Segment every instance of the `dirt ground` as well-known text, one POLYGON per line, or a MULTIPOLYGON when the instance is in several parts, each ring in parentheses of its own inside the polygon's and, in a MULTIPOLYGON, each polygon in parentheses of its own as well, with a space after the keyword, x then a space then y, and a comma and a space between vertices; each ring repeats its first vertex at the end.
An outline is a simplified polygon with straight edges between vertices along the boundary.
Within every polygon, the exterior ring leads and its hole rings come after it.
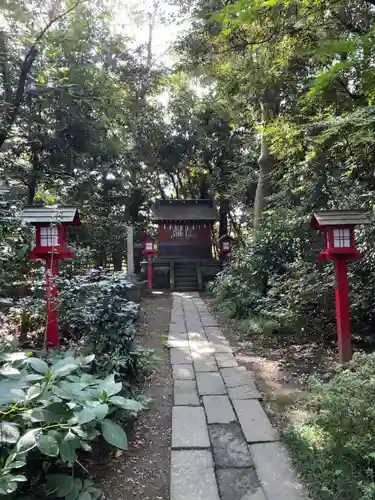
POLYGON ((163 341, 168 330, 172 300, 169 294, 160 293, 143 301, 142 306, 143 311, 137 341, 142 346, 154 349, 156 358, 154 372, 146 382, 144 396, 149 399, 149 409, 141 414, 135 422, 134 427, 129 436, 129 452, 117 452, 117 456, 111 458, 107 456, 102 462, 96 463, 93 473, 96 485, 103 491, 103 498, 107 500, 164 500, 169 498, 169 483, 171 432, 172 382, 167 349, 166 351, 163 341))
MULTIPOLYGON (((235 322, 226 322, 218 316, 217 318, 220 326, 230 342, 235 347, 237 361, 253 373, 259 390, 264 397, 265 407, 268 414, 274 425, 280 428, 284 426, 289 422, 300 418, 304 415, 296 409, 296 403, 306 396, 306 382, 310 375, 317 374, 322 377, 328 379, 339 370, 336 348, 321 344, 317 342, 299 343, 287 338, 273 337, 249 337, 237 329, 235 322)), ((205 295, 204 299, 209 309, 214 313, 213 301, 205 295)))

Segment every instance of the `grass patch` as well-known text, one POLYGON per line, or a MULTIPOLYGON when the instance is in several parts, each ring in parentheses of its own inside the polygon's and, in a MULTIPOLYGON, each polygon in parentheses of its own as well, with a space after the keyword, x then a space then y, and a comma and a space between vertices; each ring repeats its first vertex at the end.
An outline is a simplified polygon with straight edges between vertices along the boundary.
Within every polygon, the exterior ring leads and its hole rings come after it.
POLYGON ((313 498, 321 500, 375 500, 375 405, 374 401, 375 387, 375 354, 357 354, 349 365, 329 382, 312 381, 310 385, 310 396, 304 406, 308 413, 302 421, 290 424, 285 433, 285 437, 292 451, 297 469, 310 488, 313 498))

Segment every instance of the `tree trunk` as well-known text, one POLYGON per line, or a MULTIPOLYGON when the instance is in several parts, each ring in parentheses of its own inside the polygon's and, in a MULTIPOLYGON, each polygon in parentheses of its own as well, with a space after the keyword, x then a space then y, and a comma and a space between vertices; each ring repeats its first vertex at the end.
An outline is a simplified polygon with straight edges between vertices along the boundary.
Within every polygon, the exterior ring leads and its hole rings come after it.
POLYGON ((114 270, 115 271, 122 271, 122 262, 123 258, 121 250, 117 250, 112 253, 112 259, 114 270))
POLYGON ((220 238, 228 233, 228 221, 229 203, 227 199, 223 198, 221 198, 220 203, 220 210, 219 231, 219 238, 220 238))
POLYGON ((262 126, 260 142, 260 155, 258 159, 259 170, 259 174, 255 196, 254 205, 254 213, 253 226, 256 231, 261 227, 261 221, 262 213, 266 207, 267 203, 267 197, 269 196, 271 189, 271 185, 270 180, 275 161, 274 157, 270 154, 266 134, 266 128, 270 121, 271 121, 277 116, 280 100, 279 92, 269 90, 265 92, 263 102, 261 103, 262 119, 262 126))

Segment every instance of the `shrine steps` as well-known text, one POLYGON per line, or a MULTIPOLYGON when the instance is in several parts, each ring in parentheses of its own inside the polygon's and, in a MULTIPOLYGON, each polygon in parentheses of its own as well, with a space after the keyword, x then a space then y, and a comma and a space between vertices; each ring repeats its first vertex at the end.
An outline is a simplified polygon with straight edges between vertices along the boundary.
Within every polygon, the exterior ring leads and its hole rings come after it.
POLYGON ((176 291, 198 291, 198 277, 197 264, 190 262, 175 262, 174 267, 174 287, 176 291))

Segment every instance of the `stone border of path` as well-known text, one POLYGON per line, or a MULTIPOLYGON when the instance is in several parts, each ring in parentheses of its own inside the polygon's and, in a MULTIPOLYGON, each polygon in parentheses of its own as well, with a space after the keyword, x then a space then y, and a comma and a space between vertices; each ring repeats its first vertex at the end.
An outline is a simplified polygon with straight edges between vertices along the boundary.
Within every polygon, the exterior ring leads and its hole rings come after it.
POLYGON ((253 379, 245 367, 239 366, 232 348, 197 292, 173 294, 173 306, 167 344, 170 351, 170 361, 172 365, 174 385, 174 399, 172 413, 172 435, 170 500, 301 500, 309 498, 295 476, 287 451, 279 439, 278 433, 271 424, 260 402, 261 398, 253 379))

